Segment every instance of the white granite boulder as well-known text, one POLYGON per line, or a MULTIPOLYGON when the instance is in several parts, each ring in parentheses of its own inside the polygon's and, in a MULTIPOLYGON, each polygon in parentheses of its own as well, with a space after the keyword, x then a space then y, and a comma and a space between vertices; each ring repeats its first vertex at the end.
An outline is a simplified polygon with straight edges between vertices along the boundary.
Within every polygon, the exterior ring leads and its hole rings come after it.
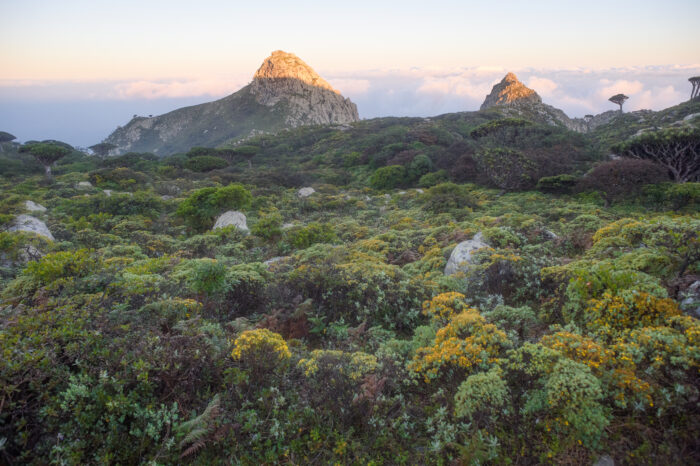
POLYGON ((459 243, 453 250, 444 270, 444 275, 452 275, 459 271, 466 271, 467 266, 472 262, 474 251, 490 246, 483 241, 483 236, 481 232, 479 232, 470 240, 459 243))
POLYGON ((246 216, 242 213, 238 211, 227 211, 218 217, 215 224, 213 228, 215 230, 221 228, 227 227, 233 225, 238 229, 245 232, 249 232, 249 228, 247 227, 246 216))
POLYGON ((24 205, 26 210, 30 212, 37 212, 42 213, 47 211, 46 207, 45 207, 30 200, 26 200, 24 205))
POLYGON ((34 233, 44 237, 54 242, 54 237, 44 222, 32 216, 23 214, 17 216, 12 224, 8 229, 8 231, 21 231, 34 233))
POLYGON ((88 181, 81 181, 76 184, 76 189, 89 189, 93 187, 92 183, 91 183, 88 181))
POLYGON ((304 188, 300 188, 297 192, 297 196, 301 198, 305 198, 310 196, 316 192, 314 188, 310 187, 302 187, 304 188))

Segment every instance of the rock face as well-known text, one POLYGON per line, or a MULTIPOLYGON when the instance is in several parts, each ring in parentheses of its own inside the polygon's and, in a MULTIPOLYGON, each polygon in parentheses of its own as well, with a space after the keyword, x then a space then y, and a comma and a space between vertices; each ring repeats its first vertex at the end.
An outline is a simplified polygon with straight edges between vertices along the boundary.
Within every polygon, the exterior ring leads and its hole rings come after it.
POLYGON ((246 221, 246 216, 242 213, 238 211, 227 211, 218 217, 214 226, 213 230, 233 225, 238 229, 245 232, 249 232, 246 221))
POLYGON ((483 236, 481 232, 479 232, 470 240, 461 242, 454 248, 446 265, 444 272, 445 275, 452 275, 459 271, 466 271, 467 265, 471 263, 474 252, 479 249, 490 246, 483 241, 483 236))
POLYGON ((25 201, 25 209, 30 212, 37 212, 41 213, 46 212, 47 208, 30 200, 26 200, 28 201, 25 201))
POLYGON ((8 231, 17 231, 30 232, 44 237, 54 242, 54 237, 44 222, 32 216, 22 214, 17 216, 12 224, 8 229, 8 231))
POLYGON ((302 187, 304 188, 300 188, 297 192, 298 197, 303 198, 309 197, 310 196, 316 192, 314 188, 310 187, 302 187))
POLYGON ((274 51, 263 63, 257 71, 251 84, 251 91, 257 102, 268 107, 273 107, 284 101, 289 108, 286 117, 286 123, 292 127, 311 124, 344 124, 357 121, 359 117, 356 105, 344 97, 300 59, 296 55, 280 51, 274 51))
POLYGON ((132 151, 139 152, 153 152, 161 156, 187 151, 194 146, 216 147, 225 143, 234 143, 258 134, 271 133, 302 125, 331 124, 346 124, 359 120, 356 106, 334 89, 299 58, 293 54, 277 51, 266 59, 255 74, 252 82, 235 93, 216 101, 178 109, 163 115, 152 117, 135 116, 127 125, 118 128, 104 141, 118 146, 113 152, 119 154, 132 151))
POLYGON ((527 87, 519 81, 514 73, 510 72, 499 82, 501 83, 496 84, 481 106, 479 110, 485 110, 497 105, 508 105, 516 103, 541 103, 542 101, 539 95, 533 90, 527 87))

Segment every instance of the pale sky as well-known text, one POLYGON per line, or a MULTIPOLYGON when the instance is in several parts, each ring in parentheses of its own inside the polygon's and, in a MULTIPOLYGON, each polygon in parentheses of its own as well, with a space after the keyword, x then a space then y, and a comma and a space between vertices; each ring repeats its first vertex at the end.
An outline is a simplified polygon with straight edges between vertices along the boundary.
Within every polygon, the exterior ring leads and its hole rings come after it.
POLYGON ((358 105, 361 117, 397 115, 430 115, 446 111, 475 110, 492 85, 511 69, 548 101, 575 116, 607 110, 602 95, 609 90, 631 93, 630 108, 661 108, 684 100, 689 75, 700 74, 700 0, 632 1, 625 0, 455 1, 433 0, 389 2, 357 0, 352 2, 270 1, 265 2, 203 1, 0 0, 0 130, 9 131, 22 139, 55 137, 80 145, 95 143, 136 113, 162 113, 183 104, 203 102, 232 93, 247 83, 264 58, 279 48, 298 55, 358 105), (66 121, 58 121, 62 104, 76 119, 72 130, 66 121))

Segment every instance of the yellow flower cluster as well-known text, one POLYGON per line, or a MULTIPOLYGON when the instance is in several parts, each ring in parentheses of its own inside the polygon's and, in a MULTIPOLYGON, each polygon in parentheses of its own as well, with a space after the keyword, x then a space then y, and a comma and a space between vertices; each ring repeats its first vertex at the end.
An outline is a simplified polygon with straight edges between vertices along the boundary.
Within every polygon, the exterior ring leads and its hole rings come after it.
POLYGON ((355 381, 360 379, 377 368, 378 362, 375 356, 362 352, 357 352, 349 353, 338 350, 325 350, 319 349, 311 352, 310 358, 306 358, 299 360, 298 365, 308 377, 315 375, 319 369, 319 365, 324 361, 333 365, 337 371, 355 381))
POLYGON ((616 402, 624 406, 630 396, 635 397, 642 396, 649 400, 651 399, 650 393, 651 389, 650 385, 636 376, 636 364, 625 354, 606 348, 592 339, 575 333, 562 331, 551 335, 544 336, 541 340, 541 344, 558 351, 570 359, 587 365, 597 377, 609 381, 616 402))
POLYGON ((622 331, 629 328, 647 327, 663 325, 667 319, 682 314, 673 300, 666 298, 659 298, 644 292, 635 292, 632 297, 616 296, 606 292, 601 299, 591 300, 587 313, 591 319, 591 327, 602 330, 606 333, 617 331, 622 331))
POLYGON ((286 342, 282 336, 267 329, 246 330, 235 340, 233 349, 231 355, 234 360, 244 361, 248 359, 265 359, 276 358, 279 362, 291 358, 291 353, 286 342))
POLYGON ((453 316, 455 314, 467 309, 467 306, 464 300, 465 296, 463 294, 455 292, 448 292, 437 295, 432 300, 423 302, 423 314, 432 317, 435 321, 445 322, 449 321, 453 316))
POLYGON ((469 308, 457 314, 453 315, 446 326, 438 330, 432 346, 419 348, 413 361, 409 364, 409 368, 419 373, 423 374, 426 382, 439 377, 441 372, 445 368, 455 368, 468 369, 481 364, 495 361, 501 348, 508 343, 507 335, 494 325, 486 322, 476 309, 469 308))

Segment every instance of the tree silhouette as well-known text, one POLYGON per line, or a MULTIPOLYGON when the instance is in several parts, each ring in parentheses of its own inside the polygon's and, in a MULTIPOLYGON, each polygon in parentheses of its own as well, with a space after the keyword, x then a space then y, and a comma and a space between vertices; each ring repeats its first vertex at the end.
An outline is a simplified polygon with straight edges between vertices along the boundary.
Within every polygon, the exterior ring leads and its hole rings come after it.
POLYGON ((692 182, 700 180, 700 129, 693 128, 689 129, 670 128, 665 130, 645 133, 627 142, 613 147, 613 151, 622 157, 650 160, 667 168, 675 181, 680 182, 692 182))
POLYGON ((691 96, 691 100, 700 97, 700 76, 699 76, 688 78, 692 86, 691 96))
POLYGON ((55 162, 69 154, 71 150, 61 145, 53 143, 29 143, 31 144, 26 144, 20 148, 20 152, 26 152, 33 156, 38 162, 44 166, 46 177, 50 181, 52 178, 51 167, 55 162))
POLYGON ((623 94, 618 94, 609 98, 608 100, 620 106, 620 113, 622 113, 622 108, 623 104, 629 97, 623 94))
POLYGON ((260 149, 259 147, 250 145, 242 146, 233 148, 233 153, 237 156, 241 157, 247 160, 249 169, 252 169, 252 163, 251 161, 259 151, 260 149))

